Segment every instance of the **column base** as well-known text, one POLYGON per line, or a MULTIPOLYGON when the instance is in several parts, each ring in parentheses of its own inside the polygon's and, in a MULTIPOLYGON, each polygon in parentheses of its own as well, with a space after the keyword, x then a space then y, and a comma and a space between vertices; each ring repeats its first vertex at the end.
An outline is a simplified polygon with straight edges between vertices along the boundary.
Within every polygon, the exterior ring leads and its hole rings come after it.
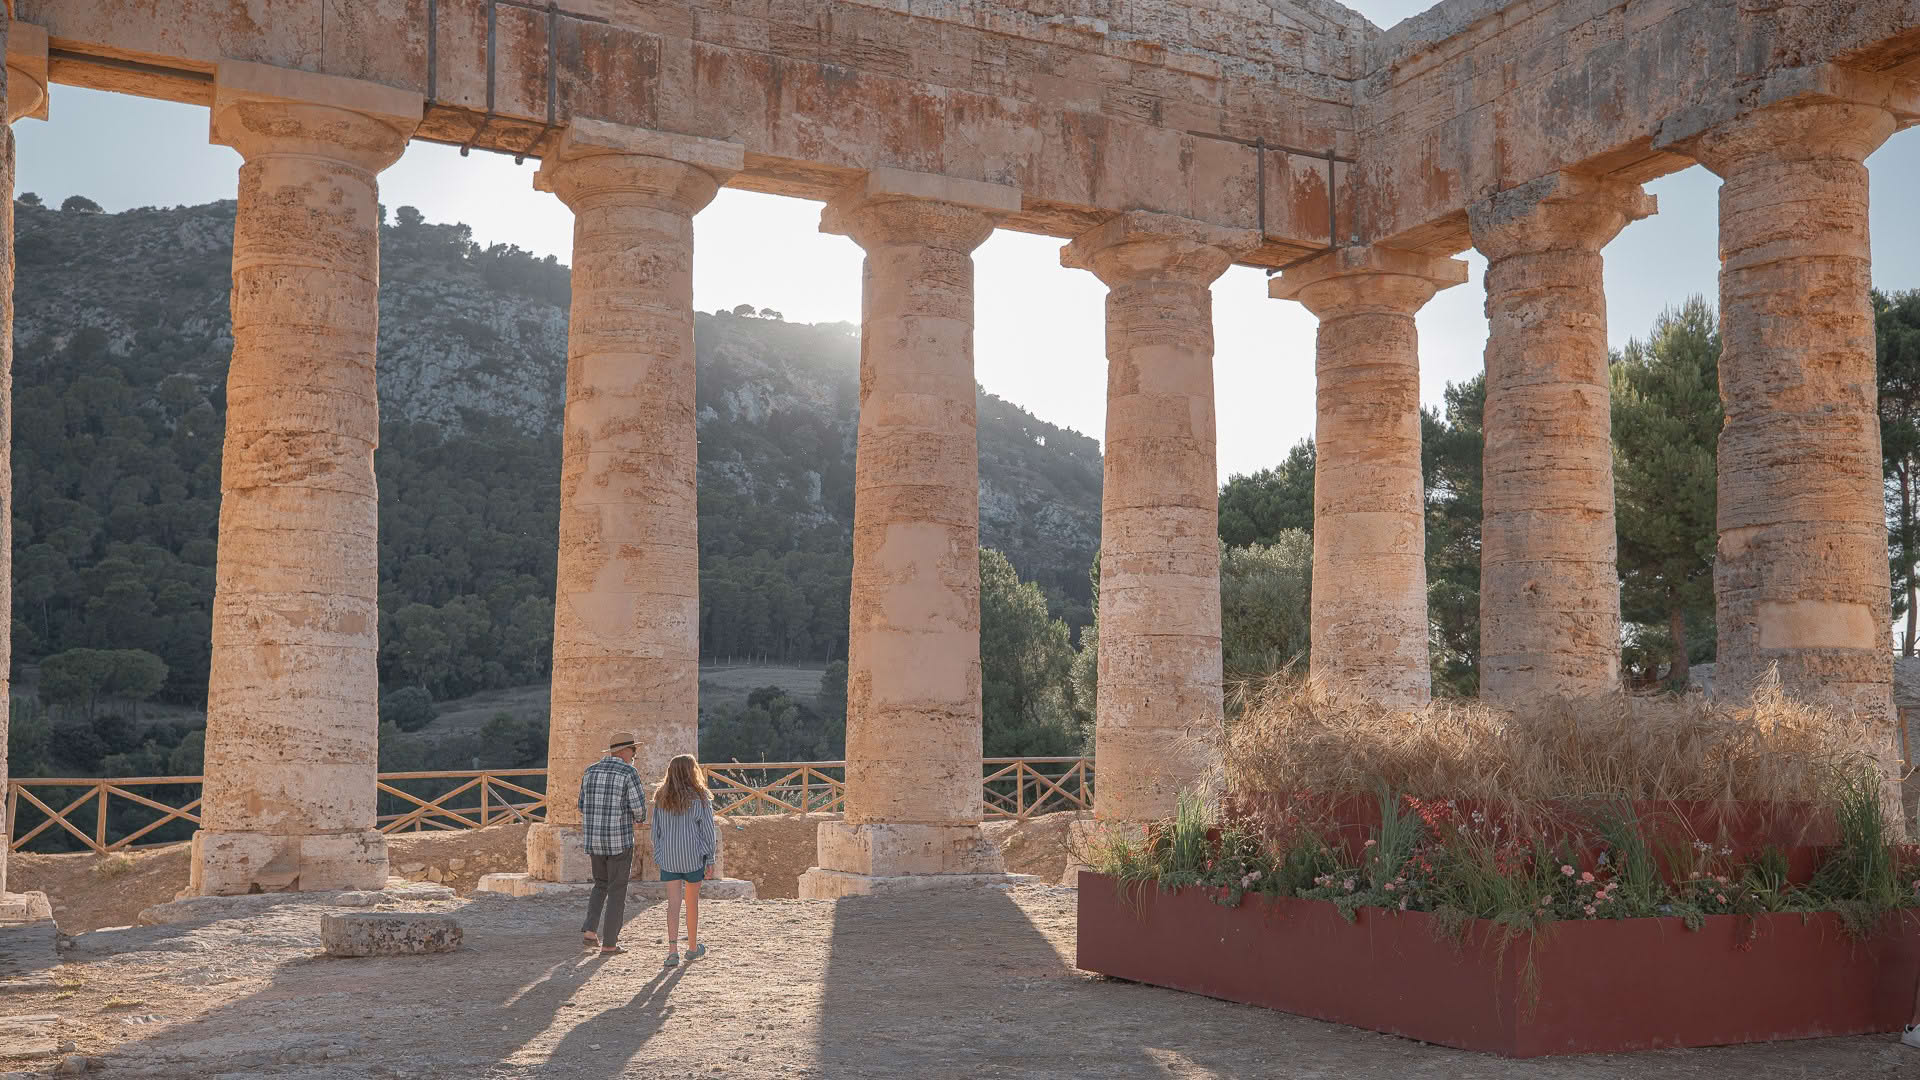
MULTIPOLYGON (((592 882, 559 882, 542 880, 525 873, 495 873, 481 876, 474 891, 498 894, 518 898, 586 898, 592 888, 592 882)), ((711 878, 700 884, 700 899, 757 899, 757 891, 753 882, 739 879, 711 878)), ((657 880, 657 872, 652 880, 631 879, 628 885, 628 897, 645 899, 665 899, 667 883, 657 880)))
POLYGON ((302 835, 202 830, 195 832, 190 843, 190 879, 183 896, 343 890, 381 890, 387 882, 389 869, 385 835, 375 830, 302 835))
POLYGON ((1001 853, 976 824, 933 825, 858 823, 822 822, 817 831, 817 865, 808 869, 798 882, 801 899, 832 899, 844 896, 912 892, 941 888, 1038 881, 1028 876, 1005 874, 1001 853))
MULTIPOLYGON (((534 823, 529 826, 526 841, 528 871, 526 876, 535 881, 560 884, 592 883, 591 856, 585 851, 583 829, 578 825, 534 823)), ((631 877, 635 882, 657 882, 660 870, 652 858, 650 828, 638 825, 634 830, 635 855, 631 877)), ((716 849, 708 881, 724 880, 724 827, 716 827, 716 849)))

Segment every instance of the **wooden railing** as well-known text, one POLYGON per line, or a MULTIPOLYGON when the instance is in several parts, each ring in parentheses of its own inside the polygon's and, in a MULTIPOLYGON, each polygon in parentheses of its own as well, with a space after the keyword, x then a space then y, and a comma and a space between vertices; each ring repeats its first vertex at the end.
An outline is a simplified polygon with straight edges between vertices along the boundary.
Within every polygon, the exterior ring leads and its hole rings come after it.
MULTIPOLYGON (((76 846, 100 853, 116 852, 142 843, 176 842, 200 824, 202 776, 116 778, 14 778, 9 785, 7 813, 11 850, 21 850, 43 836, 64 838, 69 851, 76 846)), ((463 830, 503 823, 545 820, 545 769, 381 773, 376 780, 381 806, 376 821, 382 833, 463 830)), ((719 815, 740 816, 844 811, 845 762, 734 763, 706 766, 719 815)), ((982 774, 983 815, 990 819, 1023 819, 1043 812, 1092 809, 1093 765, 1091 757, 984 758, 982 774)))

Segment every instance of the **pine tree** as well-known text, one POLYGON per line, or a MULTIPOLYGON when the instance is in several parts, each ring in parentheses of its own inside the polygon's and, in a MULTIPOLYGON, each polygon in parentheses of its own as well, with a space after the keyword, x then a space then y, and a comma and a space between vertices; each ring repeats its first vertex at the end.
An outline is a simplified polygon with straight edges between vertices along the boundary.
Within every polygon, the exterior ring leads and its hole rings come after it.
POLYGON ((1876 318, 1877 374, 1893 612, 1896 617, 1905 616, 1903 655, 1914 656, 1920 612, 1915 593, 1920 590, 1920 289, 1888 295, 1875 291, 1872 298, 1876 318))
POLYGON ((1712 569, 1716 548, 1717 441, 1723 420, 1717 371, 1720 343, 1714 309, 1701 297, 1693 296, 1677 309, 1668 308, 1656 319, 1647 341, 1632 340, 1611 362, 1616 518, 1623 621, 1630 624, 1630 640, 1649 658, 1663 651, 1669 656, 1668 684, 1685 686, 1691 653, 1711 650, 1710 628, 1714 602, 1712 569))
POLYGON ((1422 411, 1422 452, 1425 495, 1426 552, 1432 676, 1435 692, 1470 698, 1478 692, 1480 557, 1482 509, 1485 383, 1483 374, 1446 388, 1444 409, 1422 411))

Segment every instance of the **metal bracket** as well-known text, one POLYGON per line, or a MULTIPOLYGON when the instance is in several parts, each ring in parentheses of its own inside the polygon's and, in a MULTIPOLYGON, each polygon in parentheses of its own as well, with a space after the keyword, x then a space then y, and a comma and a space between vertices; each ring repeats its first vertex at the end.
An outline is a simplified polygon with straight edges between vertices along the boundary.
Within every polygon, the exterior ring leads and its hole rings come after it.
POLYGON ((1327 247, 1310 253, 1281 267, 1266 269, 1268 277, 1340 248, 1337 233, 1337 191, 1335 171, 1336 164, 1357 165, 1357 159, 1339 156, 1331 147, 1323 152, 1280 144, 1270 144, 1261 136, 1251 140, 1220 134, 1188 130, 1184 133, 1192 136, 1235 143, 1253 148, 1256 159, 1256 216, 1258 232, 1264 244, 1266 234, 1265 155, 1269 150, 1295 156, 1318 158, 1326 161, 1328 172, 1327 193, 1328 205, 1329 243, 1327 247))
MULTIPOLYGON (((501 5, 542 13, 547 17, 546 50, 547 97, 545 124, 529 144, 513 154, 516 165, 522 163, 529 156, 537 156, 536 152, 558 126, 557 102, 559 90, 557 58, 558 19, 564 17, 582 22, 609 24, 609 18, 564 10, 553 0, 487 0, 486 73, 486 104, 480 121, 459 148, 461 156, 468 156, 496 116, 497 9, 501 5)), ((429 107, 437 103, 437 18, 438 0, 427 0, 427 103, 429 107)))

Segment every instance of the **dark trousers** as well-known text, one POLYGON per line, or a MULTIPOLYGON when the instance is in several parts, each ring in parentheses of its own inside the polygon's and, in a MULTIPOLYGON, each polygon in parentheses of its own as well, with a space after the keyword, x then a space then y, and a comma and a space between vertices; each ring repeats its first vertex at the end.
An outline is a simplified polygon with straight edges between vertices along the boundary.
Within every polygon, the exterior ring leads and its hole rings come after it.
POLYGON ((630 849, 614 855, 591 855, 593 880, 583 932, 597 932, 601 947, 609 948, 615 945, 624 920, 624 911, 634 852, 630 849))

